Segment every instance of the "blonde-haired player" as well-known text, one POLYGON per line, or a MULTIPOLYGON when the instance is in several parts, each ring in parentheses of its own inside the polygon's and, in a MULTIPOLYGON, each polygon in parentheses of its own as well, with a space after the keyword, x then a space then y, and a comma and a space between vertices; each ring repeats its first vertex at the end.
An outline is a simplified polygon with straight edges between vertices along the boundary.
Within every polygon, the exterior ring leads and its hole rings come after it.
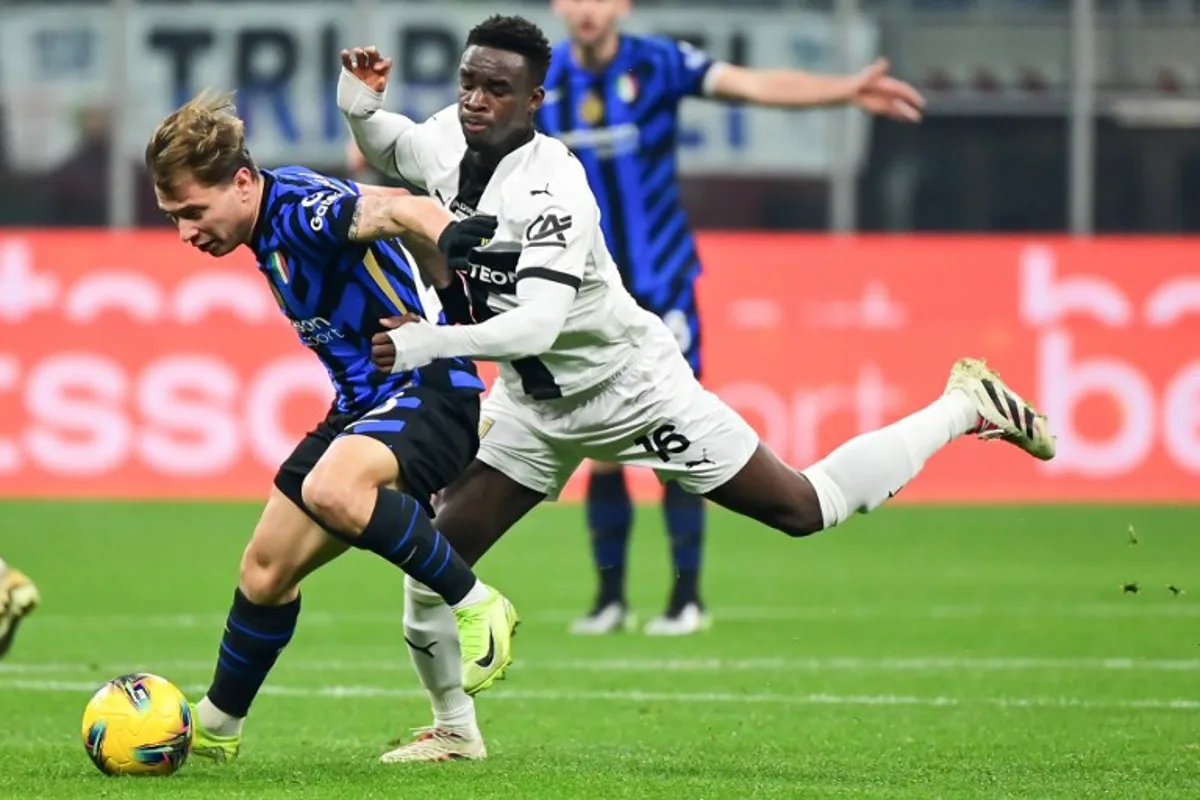
POLYGON ((447 267, 493 235, 494 221, 458 222, 435 202, 398 190, 360 185, 298 167, 258 168, 247 148, 244 126, 228 96, 203 94, 162 120, 146 145, 145 160, 161 210, 176 224, 182 242, 217 258, 244 248, 252 254, 284 317, 329 373, 335 398, 331 408, 280 466, 259 521, 242 556, 237 587, 222 636, 213 681, 196 708, 194 754, 225 761, 238 755, 244 718, 276 660, 291 639, 300 614, 301 584, 308 575, 352 547, 371 552, 425 585, 452 608, 454 641, 446 643, 468 692, 481 691, 500 678, 512 658, 510 644, 516 614, 502 594, 483 584, 431 522, 430 497, 459 475, 478 450, 479 397, 484 387, 472 362, 461 358, 440 359, 383 378, 371 366, 371 339, 386 316, 427 314, 416 278, 418 269, 399 240, 405 236, 415 248, 431 250, 430 279, 441 285, 451 281, 447 267))

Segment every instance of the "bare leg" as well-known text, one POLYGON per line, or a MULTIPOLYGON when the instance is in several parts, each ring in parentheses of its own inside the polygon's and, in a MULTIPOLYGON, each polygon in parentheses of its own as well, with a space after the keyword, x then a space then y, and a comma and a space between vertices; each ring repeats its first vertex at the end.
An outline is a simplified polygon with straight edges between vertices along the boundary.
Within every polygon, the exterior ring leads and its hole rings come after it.
POLYGON ((915 477, 925 463, 937 450, 979 425, 979 416, 967 395, 957 392, 945 395, 927 407, 884 428, 855 437, 800 474, 782 462, 761 443, 745 467, 728 482, 706 495, 715 502, 795 537, 806 536, 846 521, 853 513, 870 511, 887 501, 915 477))
MULTIPOLYGON (((200 724, 207 732, 223 736, 237 735, 257 693, 280 653, 291 638, 300 609, 300 583, 307 575, 345 552, 347 545, 328 535, 277 488, 272 488, 265 507, 242 557, 238 586, 223 637, 212 685, 196 706, 200 724)), ((202 745, 195 750, 200 756, 223 758, 227 755, 218 748, 209 750, 202 745)))
POLYGON ((396 455, 386 444, 368 435, 339 436, 329 447, 305 479, 302 487, 304 503, 325 524, 351 541, 355 547, 373 552, 429 587, 455 606, 476 604, 488 596, 485 588, 476 580, 474 573, 433 525, 420 500, 406 492, 396 455))

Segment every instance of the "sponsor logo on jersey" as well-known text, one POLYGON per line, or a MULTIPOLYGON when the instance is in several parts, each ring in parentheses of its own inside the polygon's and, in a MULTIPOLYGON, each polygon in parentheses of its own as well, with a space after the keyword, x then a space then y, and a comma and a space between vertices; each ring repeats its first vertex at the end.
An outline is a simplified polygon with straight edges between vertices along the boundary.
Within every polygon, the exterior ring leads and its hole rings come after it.
POLYGON ((538 216, 527 228, 525 232, 525 247, 555 247, 566 248, 567 242, 565 234, 572 228, 572 216, 563 214, 546 213, 538 216))
POLYGON ((472 263, 469 270, 468 277, 471 282, 487 286, 491 291, 504 294, 514 293, 517 281, 517 273, 515 267, 511 269, 498 269, 493 267, 472 263))
POLYGON ((455 197, 449 204, 448 209, 450 213, 461 219, 469 217, 476 213, 476 209, 468 204, 455 197))

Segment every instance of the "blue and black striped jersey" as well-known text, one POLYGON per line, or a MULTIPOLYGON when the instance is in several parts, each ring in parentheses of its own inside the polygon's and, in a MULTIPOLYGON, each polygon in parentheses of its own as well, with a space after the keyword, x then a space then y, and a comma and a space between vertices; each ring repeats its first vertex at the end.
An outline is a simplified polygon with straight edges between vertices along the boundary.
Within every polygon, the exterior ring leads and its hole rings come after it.
POLYGON ((670 310, 691 307, 694 280, 701 269, 695 244, 682 204, 677 176, 678 111, 683 98, 702 95, 713 60, 690 45, 665 38, 622 35, 616 58, 601 72, 591 72, 576 64, 568 41, 556 46, 545 84, 547 97, 537 119, 540 130, 565 142, 582 162, 601 211, 602 230, 626 286, 639 304, 661 315, 670 310))
POLYGON ((371 336, 382 329, 379 319, 410 312, 425 315, 420 289, 405 253, 396 241, 352 242, 348 235, 360 191, 355 183, 328 177, 302 167, 287 167, 263 171, 265 186, 259 216, 250 243, 280 309, 287 316, 303 343, 315 352, 329 374, 336 392, 335 407, 339 412, 357 414, 366 412, 406 385, 431 385, 453 391, 481 393, 484 387, 471 360, 462 359, 440 360, 412 372, 389 375, 378 371, 371 360, 371 336))

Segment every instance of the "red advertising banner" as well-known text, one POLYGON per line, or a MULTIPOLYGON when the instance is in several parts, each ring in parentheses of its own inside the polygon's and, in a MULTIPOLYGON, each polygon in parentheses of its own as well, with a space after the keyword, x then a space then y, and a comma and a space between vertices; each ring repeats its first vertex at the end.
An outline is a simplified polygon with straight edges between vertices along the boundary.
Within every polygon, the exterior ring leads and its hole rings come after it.
MULTIPOLYGON (((855 237, 707 233, 701 237, 706 384, 744 414, 782 458, 801 468, 853 435, 882 425, 936 398, 956 357, 985 356, 1011 385, 1048 414, 1061 439, 1058 459, 1042 465, 999 443, 957 442, 935 458, 900 498, 911 501, 1200 501, 1200 240, 937 237, 855 237)), ((331 394, 326 374, 281 316, 248 254, 214 260, 183 246, 169 233, 0 232, 0 496, 261 498, 279 461, 323 413, 331 394)), ((634 482, 642 497, 657 495, 652 475, 634 482)))

